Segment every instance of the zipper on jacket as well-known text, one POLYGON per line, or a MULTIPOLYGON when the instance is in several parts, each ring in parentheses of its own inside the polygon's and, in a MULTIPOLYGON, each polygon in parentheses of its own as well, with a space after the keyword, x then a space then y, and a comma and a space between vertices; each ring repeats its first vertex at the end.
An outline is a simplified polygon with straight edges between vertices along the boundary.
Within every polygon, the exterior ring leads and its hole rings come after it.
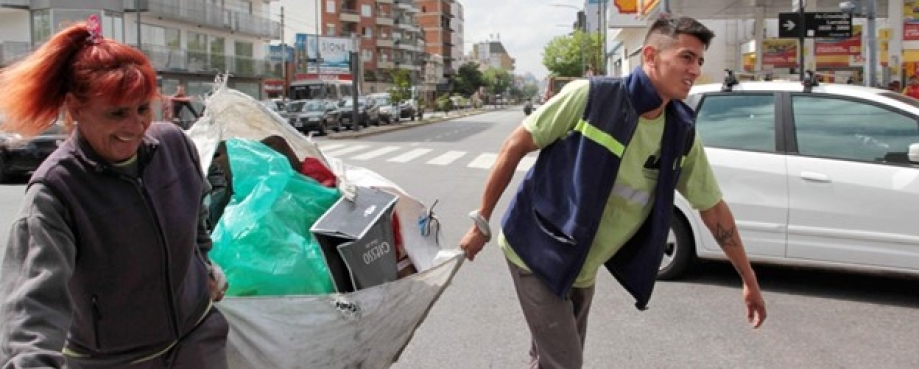
POLYGON ((165 291, 168 304, 169 315, 171 320, 171 326, 176 340, 181 337, 176 310, 176 305, 172 288, 172 279, 170 267, 171 261, 171 257, 162 225, 160 222, 155 209, 147 192, 142 178, 139 176, 130 182, 136 183, 136 188, 143 199, 147 209, 152 217, 155 225, 158 232, 159 240, 164 252, 165 278, 166 286, 165 291))
POLYGON ((99 325, 102 318, 101 310, 99 307, 98 299, 97 295, 92 295, 91 297, 93 325, 95 346, 98 351, 102 351, 103 349, 101 343, 101 331, 99 325))

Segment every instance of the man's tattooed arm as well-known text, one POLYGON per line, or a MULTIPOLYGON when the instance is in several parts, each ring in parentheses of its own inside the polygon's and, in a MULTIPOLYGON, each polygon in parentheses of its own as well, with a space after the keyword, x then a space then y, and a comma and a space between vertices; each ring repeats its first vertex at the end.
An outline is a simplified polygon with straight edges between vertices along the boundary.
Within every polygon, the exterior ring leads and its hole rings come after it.
POLYGON ((722 248, 735 247, 740 245, 737 238, 736 226, 732 225, 728 227, 726 227, 720 223, 716 224, 712 233, 714 237, 717 242, 722 248))

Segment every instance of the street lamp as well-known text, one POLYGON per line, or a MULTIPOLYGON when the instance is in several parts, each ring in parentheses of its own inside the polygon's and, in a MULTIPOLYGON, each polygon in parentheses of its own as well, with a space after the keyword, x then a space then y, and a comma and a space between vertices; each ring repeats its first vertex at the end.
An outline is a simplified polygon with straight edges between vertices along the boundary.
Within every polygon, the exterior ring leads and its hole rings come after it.
MULTIPOLYGON (((578 11, 578 25, 586 37, 587 34, 586 29, 586 14, 582 8, 573 5, 563 4, 550 4, 550 6, 556 7, 560 7, 573 9, 578 11), (585 13, 585 18, 584 22, 581 22, 581 13, 585 13)), ((585 48, 585 41, 583 37, 580 44, 580 52, 581 56, 580 65, 581 69, 580 73, 583 74, 586 69, 585 48)))

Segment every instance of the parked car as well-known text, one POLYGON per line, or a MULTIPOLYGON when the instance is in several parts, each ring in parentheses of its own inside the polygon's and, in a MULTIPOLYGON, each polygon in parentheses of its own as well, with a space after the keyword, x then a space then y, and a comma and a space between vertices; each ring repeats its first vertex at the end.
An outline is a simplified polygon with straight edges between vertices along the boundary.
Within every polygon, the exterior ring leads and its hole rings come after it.
POLYGON ((318 135, 326 135, 329 130, 339 131, 341 129, 340 116, 341 114, 335 103, 322 100, 301 100, 288 103, 289 116, 290 115, 289 121, 292 126, 303 133, 308 133, 312 131, 316 131, 318 135))
POLYGON ((400 105, 400 117, 404 119, 409 119, 413 121, 415 120, 417 113, 417 102, 413 99, 403 101, 400 105))
POLYGON ((35 137, 24 139, 15 134, 0 132, 0 182, 8 182, 11 176, 27 174, 36 170, 42 162, 66 140, 69 136, 65 131, 61 123, 55 123, 48 129, 35 137))
MULTIPOLYGON (((821 84, 807 88, 800 82, 742 82, 735 85, 701 85, 693 88, 687 102, 696 110, 696 129, 724 196, 736 219, 737 228, 750 259, 755 262, 893 272, 919 275, 919 228, 915 223, 919 197, 919 101, 885 90, 842 84, 821 84)), ((659 272, 659 278, 677 278, 696 259, 724 259, 723 252, 707 230, 699 214, 678 194, 667 248, 659 272)))
POLYGON ((353 99, 343 99, 339 108, 341 112, 341 125, 343 128, 354 129, 361 127, 368 127, 372 120, 379 121, 379 117, 377 111, 371 112, 367 110, 367 100, 363 97, 358 97, 358 120, 357 124, 352 123, 353 99), (369 115, 373 112, 373 116, 369 115))
POLYGON ((400 121, 401 115, 399 111, 399 105, 392 102, 391 95, 388 93, 376 93, 368 95, 368 99, 372 99, 374 103, 373 104, 379 112, 379 118, 381 122, 386 122, 387 124, 400 121))
POLYGON ((276 113, 286 120, 289 118, 287 103, 282 99, 267 99, 260 102, 270 110, 276 113))

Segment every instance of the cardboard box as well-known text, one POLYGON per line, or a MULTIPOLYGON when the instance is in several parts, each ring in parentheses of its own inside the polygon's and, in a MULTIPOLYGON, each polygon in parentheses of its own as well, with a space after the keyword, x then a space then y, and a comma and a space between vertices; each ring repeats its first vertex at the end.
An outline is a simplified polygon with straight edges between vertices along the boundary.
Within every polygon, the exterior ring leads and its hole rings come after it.
POLYGON ((385 191, 366 187, 358 187, 354 202, 342 197, 311 227, 311 231, 321 246, 338 292, 350 292, 397 280, 398 276, 397 260, 391 216, 398 197, 385 191))

